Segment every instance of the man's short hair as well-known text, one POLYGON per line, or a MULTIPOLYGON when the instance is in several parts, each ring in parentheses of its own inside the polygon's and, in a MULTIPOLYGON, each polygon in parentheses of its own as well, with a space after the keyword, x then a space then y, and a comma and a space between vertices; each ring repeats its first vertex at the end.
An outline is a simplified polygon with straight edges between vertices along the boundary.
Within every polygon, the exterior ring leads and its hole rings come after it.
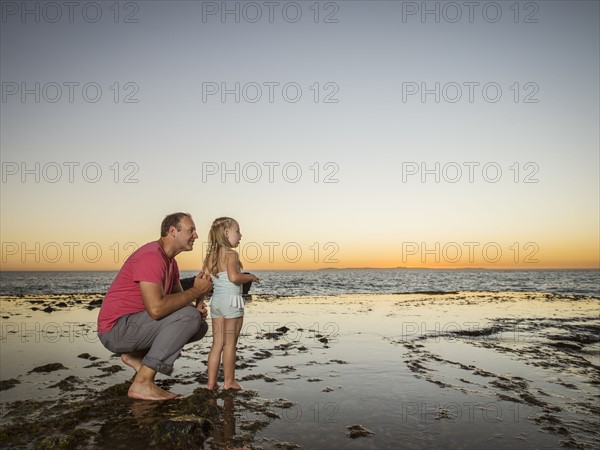
POLYGON ((185 217, 192 218, 190 214, 181 212, 177 212, 167 215, 163 220, 161 226, 161 237, 167 236, 169 231, 170 227, 174 227, 179 231, 181 226, 180 224, 181 220, 185 217))

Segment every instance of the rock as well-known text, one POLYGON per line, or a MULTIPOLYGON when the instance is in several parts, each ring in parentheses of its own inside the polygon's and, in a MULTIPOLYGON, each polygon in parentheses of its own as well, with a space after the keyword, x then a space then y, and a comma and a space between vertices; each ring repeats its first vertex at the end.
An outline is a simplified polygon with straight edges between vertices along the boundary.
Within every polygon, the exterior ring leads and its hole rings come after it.
POLYGON ((251 431, 255 433, 268 425, 270 423, 267 421, 256 420, 248 423, 244 423, 240 425, 240 429, 248 431, 251 431))
POLYGON ((209 436, 209 432, 213 429, 213 423, 204 418, 193 416, 181 416, 164 420, 158 423, 153 426, 153 435, 156 442, 163 448, 204 448, 203 444, 205 439, 209 436))
POLYGON ((287 373, 292 372, 297 370, 296 368, 292 366, 287 365, 285 366, 274 366, 279 369, 280 369, 282 373, 287 373))
POLYGON ((94 308, 100 307, 102 303, 102 299, 96 299, 98 300, 94 300, 90 301, 86 307, 86 309, 91 310, 96 309, 94 308))
POLYGON ((287 342, 289 343, 280 344, 274 347, 275 351, 276 350, 286 351, 291 348, 294 344, 290 342, 287 342))
POLYGON ((77 389, 77 385, 81 384, 82 383, 80 379, 78 377, 74 376, 68 376, 68 377, 57 383, 49 387, 57 387, 61 389, 62 390, 71 391, 77 389))
POLYGON ((109 387, 104 390, 100 392, 100 399, 105 402, 108 399, 127 399, 127 394, 130 386, 130 382, 124 382, 109 387))
POLYGON ((543 407, 547 406, 548 404, 542 400, 538 399, 528 392, 524 392, 519 394, 521 398, 525 403, 536 406, 543 407))
POLYGON ((60 363, 53 363, 37 367, 28 372, 29 373, 44 373, 51 372, 59 370, 68 370, 65 366, 60 363))
POLYGON ((239 380, 242 381, 247 381, 251 380, 264 379, 266 376, 264 374, 260 373, 256 374, 250 374, 246 375, 239 380))
POLYGON ((349 438, 355 439, 361 437, 367 437, 374 434, 373 432, 365 428, 361 425, 356 424, 358 425, 353 425, 346 427, 348 431, 346 434, 349 438))
POLYGON ((489 336, 501 332, 502 328, 498 326, 492 326, 488 328, 477 329, 471 330, 467 330, 451 331, 451 334, 462 336, 474 337, 485 336, 489 336))
POLYGON ((553 342, 548 344, 549 345, 559 349, 566 350, 581 351, 582 347, 579 345, 573 343, 567 342, 553 342))
POLYGON ((71 433, 64 435, 49 436, 36 443, 35 448, 37 450, 73 449, 82 448, 86 448, 85 443, 95 434, 92 430, 78 429, 71 433))
POLYGON ((270 332, 268 333, 264 333, 263 337, 264 336, 267 339, 278 339, 284 335, 282 333, 270 332))
POLYGON ((300 446, 294 443, 283 441, 278 441, 275 443, 275 447, 278 448, 286 450, 292 450, 298 448, 300 448, 300 446))
POLYGON ((288 409, 294 406, 296 404, 295 403, 289 400, 283 398, 279 398, 271 402, 271 406, 275 408, 284 409, 288 409))
POLYGON ((113 366, 102 368, 100 368, 101 371, 107 373, 114 373, 119 372, 124 370, 124 368, 118 365, 111 365, 113 366))
POLYGON ((235 367, 237 371, 238 370, 245 369, 251 367, 255 367, 253 366, 252 366, 246 362, 236 362, 236 363, 235 367))
POLYGON ((17 379, 11 378, 13 379, 1 380, 0 383, 0 391, 3 391, 12 388, 16 385, 20 383, 21 382, 17 379))
MULTIPOLYGON (((84 368, 93 368, 100 367, 103 365, 107 364, 107 362, 105 361, 99 361, 88 365, 84 366, 84 368)), ((92 358, 99 359, 95 357, 94 357, 92 358)))
POLYGON ((67 449, 72 449, 76 448, 76 441, 72 436, 60 435, 58 436, 50 436, 45 438, 36 444, 36 450, 67 449))
POLYGON ((266 350, 260 350, 259 352, 255 352, 253 356, 255 357, 253 358, 259 360, 267 358, 274 356, 273 355, 270 351, 266 350))

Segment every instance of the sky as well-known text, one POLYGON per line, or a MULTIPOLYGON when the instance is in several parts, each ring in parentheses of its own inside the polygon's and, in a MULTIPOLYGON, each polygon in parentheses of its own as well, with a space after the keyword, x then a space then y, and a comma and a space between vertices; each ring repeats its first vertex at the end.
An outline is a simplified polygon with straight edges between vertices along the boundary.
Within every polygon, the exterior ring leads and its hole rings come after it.
POLYGON ((157 238, 163 216, 176 211, 191 212, 200 236, 193 251, 177 256, 181 270, 200 270, 209 226, 216 217, 229 216, 238 220, 243 237, 238 251, 247 270, 285 270, 359 267, 504 268, 600 268, 600 139, 600 2, 592 1, 405 2, 401 1, 261 2, 140 1, 136 2, 15 2, 2 2, 0 40, 0 76, 2 87, 0 110, 2 270, 117 270, 134 249, 157 238))

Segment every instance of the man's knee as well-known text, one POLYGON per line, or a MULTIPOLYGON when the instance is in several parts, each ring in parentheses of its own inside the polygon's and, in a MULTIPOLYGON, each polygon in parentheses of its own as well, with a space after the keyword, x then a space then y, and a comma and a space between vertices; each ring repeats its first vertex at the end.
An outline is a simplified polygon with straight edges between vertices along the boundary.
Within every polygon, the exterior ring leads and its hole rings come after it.
POLYGON ((194 342, 199 340, 201 339, 207 334, 208 330, 208 325, 206 321, 203 321, 199 323, 199 325, 198 330, 195 332, 193 336, 189 339, 188 343, 194 342))
POLYGON ((172 316, 178 320, 189 321, 199 321, 201 317, 200 313, 195 307, 191 306, 186 306, 172 313, 172 316))
POLYGON ((191 306, 187 306, 177 311, 179 321, 183 322, 182 325, 186 330, 190 330, 193 334, 197 333, 201 326, 201 322, 204 323, 201 319, 201 314, 195 307, 191 306))

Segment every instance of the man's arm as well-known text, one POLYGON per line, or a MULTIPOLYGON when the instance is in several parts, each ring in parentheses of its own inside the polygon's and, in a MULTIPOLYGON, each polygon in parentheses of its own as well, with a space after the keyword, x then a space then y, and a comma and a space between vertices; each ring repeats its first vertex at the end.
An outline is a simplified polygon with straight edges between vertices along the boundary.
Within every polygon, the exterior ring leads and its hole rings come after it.
POLYGON ((183 288, 180 281, 178 281, 177 284, 173 285, 171 292, 171 294, 180 293, 178 292, 183 292, 184 289, 183 288))
POLYGON ((182 291, 170 294, 165 294, 162 285, 150 282, 141 281, 139 284, 143 301, 147 312, 154 320, 158 320, 184 307, 192 304, 192 301, 206 293, 211 289, 212 283, 208 277, 199 274, 194 281, 194 286, 186 291, 182 291))
MULTIPOLYGON (((195 299, 195 307, 199 310, 201 314, 204 320, 208 315, 208 311, 207 306, 204 301, 206 294, 211 291, 205 292, 200 296, 195 299)), ((172 294, 185 291, 181 282, 174 286, 171 292, 172 294)), ((212 286, 212 281, 211 284, 212 286)))

